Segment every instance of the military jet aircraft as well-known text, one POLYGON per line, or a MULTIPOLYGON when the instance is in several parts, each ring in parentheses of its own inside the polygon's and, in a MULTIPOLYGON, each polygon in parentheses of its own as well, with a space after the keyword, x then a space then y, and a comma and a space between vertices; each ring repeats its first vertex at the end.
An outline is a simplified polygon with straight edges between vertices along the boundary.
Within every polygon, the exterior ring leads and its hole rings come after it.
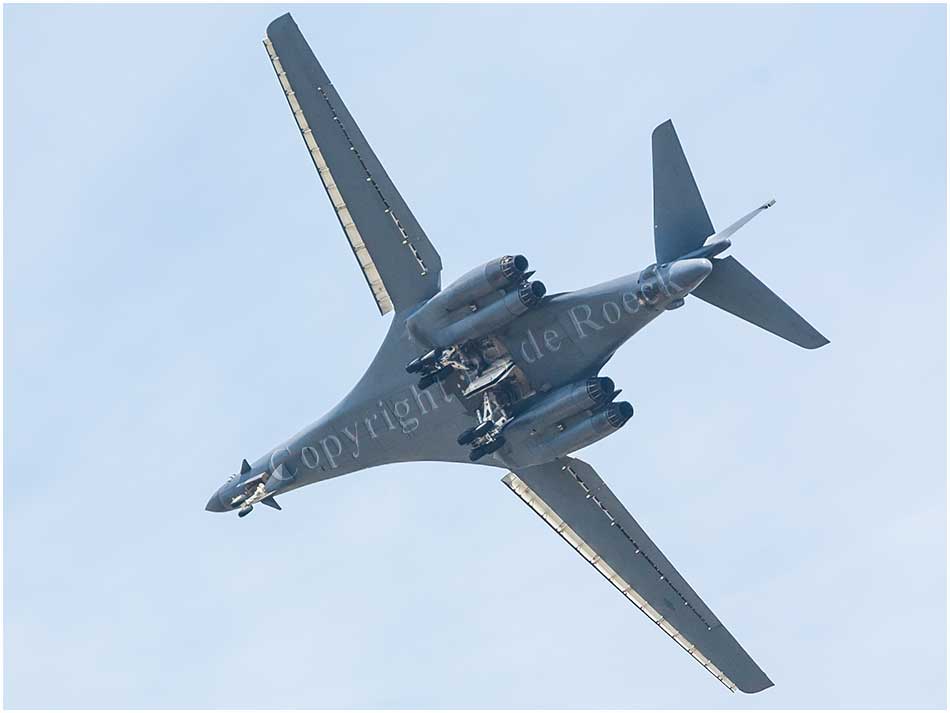
POLYGON ((268 25, 264 45, 308 152, 381 314, 394 313, 387 335, 363 378, 331 412, 251 463, 244 459, 239 471, 216 491, 205 508, 213 512, 236 511, 243 518, 259 503, 280 509, 275 498, 303 486, 387 463, 419 461, 474 463, 508 470, 501 481, 588 562, 702 666, 732 691, 758 692, 773 684, 658 548, 589 464, 568 455, 621 429, 635 411, 601 369, 623 343, 665 312, 682 307, 691 295, 809 350, 829 342, 733 257, 722 257, 737 230, 774 203, 770 200, 721 231, 714 230, 671 121, 652 132, 655 263, 642 270, 582 290, 548 295, 523 255, 508 255, 483 263, 442 289, 440 256, 391 181, 289 13, 268 25))

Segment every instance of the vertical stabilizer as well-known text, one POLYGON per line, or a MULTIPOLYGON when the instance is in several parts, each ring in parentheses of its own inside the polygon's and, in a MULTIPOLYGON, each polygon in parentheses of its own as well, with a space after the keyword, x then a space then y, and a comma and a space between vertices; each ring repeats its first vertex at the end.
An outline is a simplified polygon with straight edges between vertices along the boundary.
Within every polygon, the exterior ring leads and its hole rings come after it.
POLYGON ((702 246, 706 238, 715 232, 672 123, 668 121, 656 127, 652 135, 654 219, 655 250, 657 263, 662 264, 676 259, 702 246))

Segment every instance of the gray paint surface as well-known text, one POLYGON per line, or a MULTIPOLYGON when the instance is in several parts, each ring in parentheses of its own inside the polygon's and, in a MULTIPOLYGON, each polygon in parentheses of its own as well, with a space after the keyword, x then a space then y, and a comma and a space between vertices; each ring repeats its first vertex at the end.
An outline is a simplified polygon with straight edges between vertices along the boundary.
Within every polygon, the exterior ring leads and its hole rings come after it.
POLYGON ((809 355, 696 300, 620 349, 607 367, 639 411, 625 433, 583 453, 778 686, 759 696, 733 696, 706 676, 507 492, 499 496, 498 470, 420 463, 389 466, 294 493, 282 512, 224 521, 194 508, 243 455, 256 455, 335 403, 361 375, 390 324, 375 312, 258 44, 273 7, 7 7, 5 266, 5 701, 9 707, 404 706, 737 707, 944 707, 945 642, 907 625, 907 608, 887 609, 880 602, 903 602, 939 628, 944 617, 944 313, 943 8, 368 8, 314 7, 294 11, 392 176, 441 252, 448 282, 470 265, 514 249, 528 254, 553 292, 593 283, 651 261, 649 129, 673 115, 717 228, 773 194, 779 208, 743 231, 737 257, 835 340, 835 347, 809 355), (297 684, 235 690, 233 673, 275 659, 297 684), (255 620, 249 611, 260 602, 280 602, 293 627, 255 620), (65 125, 47 102, 52 95, 69 105, 69 141, 50 141, 65 125), (579 161, 562 155, 575 138, 594 149, 579 161), (472 198, 488 196, 494 212, 471 212, 472 198), (479 52, 487 35, 496 38, 491 57, 479 52), (211 119, 233 108, 226 127, 211 119))
MULTIPOLYGON (((455 440, 464 431, 492 418, 482 394, 466 397, 465 387, 488 367, 460 368, 427 389, 405 366, 433 349, 453 345, 421 342, 406 326, 407 317, 427 310, 447 314, 432 297, 439 289, 440 258, 398 193, 288 13, 269 24, 264 42, 325 188, 347 235, 355 228, 397 310, 385 340, 363 378, 331 412, 253 462, 250 469, 233 476, 213 494, 205 509, 216 512, 238 509, 244 518, 257 502, 280 508, 273 499, 307 485, 388 463, 416 461, 467 462, 471 448, 455 440)), ((528 405, 569 384, 595 376, 625 341, 667 310, 676 309, 716 268, 700 249, 714 231, 672 123, 667 121, 653 133, 655 230, 657 265, 581 290, 548 297, 491 333, 506 349, 527 395, 520 398, 528 405)), ((502 446, 476 462, 516 472, 551 509, 623 578, 622 591, 632 587, 660 616, 655 623, 675 627, 669 633, 689 652, 701 651, 703 662, 726 686, 754 694, 773 684, 653 544, 589 465, 576 461, 602 496, 592 510, 589 491, 564 478, 558 458, 603 436, 585 426, 599 411, 583 408, 539 432, 506 442, 504 426, 483 442, 502 446), (654 553, 652 561, 626 532, 634 532, 654 553)), ((754 294, 744 297, 741 287, 729 302, 728 310, 761 326, 772 310, 754 294)), ((460 314, 487 314, 489 307, 515 288, 511 286, 474 295, 460 314)), ((789 330, 785 323, 767 322, 770 331, 796 342, 802 329, 818 335, 817 347, 828 342, 799 317, 789 330)), ((723 274, 721 284, 759 283, 749 272, 723 274)), ((502 415, 502 423, 518 414, 516 402, 511 415, 502 415)), ((709 292, 706 300, 716 305, 717 293, 709 292)))

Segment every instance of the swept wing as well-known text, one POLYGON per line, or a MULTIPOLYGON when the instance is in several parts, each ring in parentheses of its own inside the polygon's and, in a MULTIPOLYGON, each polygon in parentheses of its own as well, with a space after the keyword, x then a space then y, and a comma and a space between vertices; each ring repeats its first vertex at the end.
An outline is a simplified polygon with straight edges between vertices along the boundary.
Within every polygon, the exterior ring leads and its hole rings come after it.
POLYGON ((573 458, 563 457, 544 464, 518 470, 505 476, 503 482, 622 593, 699 663, 731 690, 755 693, 773 685, 767 676, 744 650, 647 535, 589 464, 573 458))
POLYGON ((390 179, 311 50, 292 17, 286 13, 269 24, 264 43, 303 139, 381 314, 410 307, 436 293, 440 285, 441 259, 390 179))

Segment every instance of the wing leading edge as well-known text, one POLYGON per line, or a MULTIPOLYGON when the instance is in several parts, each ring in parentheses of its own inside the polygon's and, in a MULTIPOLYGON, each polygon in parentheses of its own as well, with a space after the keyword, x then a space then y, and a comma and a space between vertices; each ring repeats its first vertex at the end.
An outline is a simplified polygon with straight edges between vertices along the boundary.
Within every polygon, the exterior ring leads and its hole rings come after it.
POLYGON ((436 293, 440 285, 441 259, 398 192, 314 55, 292 17, 286 13, 268 25, 264 44, 308 150, 381 314, 410 307, 436 293))
POLYGON ((766 675, 725 628, 646 534, 590 465, 580 460, 565 457, 507 474, 502 481, 621 592, 705 668, 730 689, 751 693, 758 692, 773 685, 766 675))

